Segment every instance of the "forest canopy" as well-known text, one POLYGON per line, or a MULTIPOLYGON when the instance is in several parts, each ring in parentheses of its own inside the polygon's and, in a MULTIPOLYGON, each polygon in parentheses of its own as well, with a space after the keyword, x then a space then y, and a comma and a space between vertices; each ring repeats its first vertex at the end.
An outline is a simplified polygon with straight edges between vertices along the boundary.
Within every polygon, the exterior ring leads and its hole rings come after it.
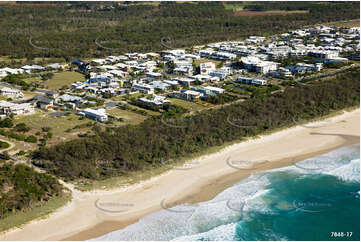
POLYGON ((359 18, 359 2, 230 2, 226 3, 218 2, 151 2, 147 3, 119 2, 34 2, 30 4, 23 2, 0 5, 0 28, 2 32, 0 36, 0 56, 7 56, 11 58, 26 58, 31 61, 34 57, 61 58, 68 61, 72 58, 95 57, 120 54, 126 52, 136 52, 157 51, 163 49, 160 40, 165 37, 171 39, 173 47, 184 47, 218 41, 244 38, 250 35, 270 35, 313 24, 359 18), (233 7, 234 4, 241 4, 245 10, 258 11, 281 10, 308 10, 304 12, 282 15, 238 16, 239 9, 233 7))

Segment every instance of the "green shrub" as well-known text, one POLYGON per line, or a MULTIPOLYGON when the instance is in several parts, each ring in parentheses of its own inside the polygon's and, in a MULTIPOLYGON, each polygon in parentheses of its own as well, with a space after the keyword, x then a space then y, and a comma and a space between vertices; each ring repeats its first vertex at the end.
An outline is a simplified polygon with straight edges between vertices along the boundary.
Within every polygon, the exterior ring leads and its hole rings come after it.
POLYGON ((38 142, 37 141, 37 138, 35 136, 31 135, 25 138, 25 142, 34 143, 38 142))

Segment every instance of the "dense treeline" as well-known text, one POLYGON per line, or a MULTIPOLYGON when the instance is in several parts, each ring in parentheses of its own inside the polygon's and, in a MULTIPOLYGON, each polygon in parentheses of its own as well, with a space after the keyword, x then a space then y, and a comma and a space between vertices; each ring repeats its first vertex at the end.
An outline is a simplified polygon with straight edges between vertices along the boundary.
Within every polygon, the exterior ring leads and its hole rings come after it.
MULTIPOLYGON (((173 47, 183 47, 229 39, 237 39, 252 35, 262 35, 273 34, 308 25, 326 22, 359 18, 359 2, 325 2, 319 3, 307 2, 296 4, 298 9, 308 8, 309 13, 299 13, 286 15, 264 16, 237 16, 236 11, 225 9, 222 2, 190 2, 186 3, 164 2, 157 4, 136 4, 113 2, 104 3, 76 2, 57 2, 49 4, 1 4, 0 9, 0 28, 2 32, 0 36, 0 56, 32 59, 35 57, 60 58, 68 61, 72 58, 95 57, 134 51, 157 51, 165 48, 160 40, 165 37, 174 40, 167 44, 173 47)), ((257 2, 256 6, 265 6, 265 10, 276 7, 280 9, 289 8, 290 3, 279 2, 270 4, 257 2)), ((252 2, 246 4, 251 6, 252 2)))
POLYGON ((146 169, 161 165, 161 161, 176 159, 188 154, 201 151, 209 147, 221 145, 226 142, 242 140, 244 137, 253 136, 272 129, 293 125, 295 121, 311 119, 347 107, 359 105, 360 85, 360 74, 359 69, 354 69, 337 76, 333 79, 325 81, 314 81, 307 85, 297 85, 293 87, 287 87, 284 92, 279 92, 272 94, 257 95, 243 102, 226 106, 219 109, 208 110, 200 112, 194 115, 181 118, 153 117, 136 126, 126 126, 107 132, 96 131, 95 136, 63 143, 52 147, 42 148, 35 153, 36 164, 47 168, 51 172, 67 179, 87 178, 92 179, 100 179, 111 176, 122 175, 130 171, 146 169))
POLYGON ((19 165, 5 164, 0 165, 0 219, 5 217, 16 211, 25 211, 33 208, 52 198, 63 194, 63 189, 56 179, 46 174, 38 173, 28 166, 20 164, 19 165))

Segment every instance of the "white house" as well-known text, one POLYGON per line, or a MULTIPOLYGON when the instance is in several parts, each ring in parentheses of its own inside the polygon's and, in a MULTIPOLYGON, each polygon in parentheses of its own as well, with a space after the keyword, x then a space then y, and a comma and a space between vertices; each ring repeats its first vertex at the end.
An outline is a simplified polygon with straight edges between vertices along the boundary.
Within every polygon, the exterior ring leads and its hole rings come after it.
POLYGON ((182 99, 190 101, 194 101, 200 98, 201 94, 200 92, 192 90, 188 90, 184 89, 182 91, 176 92, 171 93, 171 96, 182 99))
POLYGON ((0 89, 0 94, 7 97, 12 98, 23 98, 24 95, 23 94, 20 90, 15 89, 6 87, 4 87, 0 89))
POLYGON ((223 67, 217 70, 215 70, 209 73, 209 75, 213 77, 217 77, 222 80, 223 79, 232 74, 232 71, 230 67, 223 67))
POLYGON ((191 67, 177 67, 179 68, 175 68, 173 71, 174 74, 179 75, 192 75, 193 71, 193 68, 191 67))
POLYGON ((154 94, 154 87, 150 85, 142 83, 134 83, 131 89, 133 90, 131 91, 138 91, 142 93, 149 94, 154 94))
POLYGON ((108 115, 106 113, 104 108, 96 109, 86 108, 86 109, 80 112, 79 113, 79 114, 95 120, 101 122, 106 122, 108 119, 108 115))
POLYGON ((140 101, 148 105, 154 106, 157 107, 161 107, 165 104, 170 103, 170 102, 166 97, 162 96, 154 95, 155 96, 151 99, 143 98, 139 98, 140 101))
POLYGON ((208 75, 211 72, 216 69, 215 64, 212 62, 204 62, 206 63, 201 63, 200 66, 200 74, 204 75, 208 75))
POLYGON ((170 50, 162 51, 163 54, 167 54, 175 56, 180 56, 185 54, 185 50, 183 49, 173 49, 175 50, 170 50))
POLYGON ((225 90, 224 89, 211 86, 207 86, 203 88, 206 89, 206 90, 211 92, 217 95, 224 93, 225 90))
POLYGON ((35 112, 34 109, 33 105, 30 103, 23 103, 19 104, 5 101, 1 100, 3 101, 0 101, 0 113, 8 116, 8 115, 12 114, 16 115, 21 114, 31 114, 35 112))
POLYGON ((91 61, 91 63, 99 65, 105 65, 103 64, 107 63, 106 59, 95 59, 91 61))
POLYGON ((24 73, 24 70, 22 69, 15 69, 6 67, 1 69, 0 70, 0 77, 4 77, 8 75, 9 74, 19 74, 24 73))
POLYGON ((264 61, 260 59, 257 57, 251 56, 247 56, 249 57, 245 57, 241 58, 241 60, 245 68, 250 71, 257 72, 265 74, 269 72, 277 70, 278 63, 270 61, 264 61))
POLYGON ((237 82, 245 84, 257 85, 262 86, 267 85, 267 80, 257 79, 245 77, 239 77, 236 79, 236 83, 237 82))

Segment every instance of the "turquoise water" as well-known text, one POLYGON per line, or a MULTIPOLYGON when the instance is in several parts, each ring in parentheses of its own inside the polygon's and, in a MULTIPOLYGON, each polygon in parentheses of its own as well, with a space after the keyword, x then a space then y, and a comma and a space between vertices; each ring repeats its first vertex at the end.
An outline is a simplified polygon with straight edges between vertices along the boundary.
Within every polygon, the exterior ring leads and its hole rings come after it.
POLYGON ((271 170, 264 173, 255 174, 218 194, 214 199, 194 205, 179 205, 175 207, 157 212, 145 217, 138 222, 121 230, 110 233, 96 239, 97 240, 201 240, 226 240, 233 241, 248 240, 252 241, 261 240, 360 240, 360 147, 352 146, 339 149, 324 155, 302 161, 292 166, 271 170))

